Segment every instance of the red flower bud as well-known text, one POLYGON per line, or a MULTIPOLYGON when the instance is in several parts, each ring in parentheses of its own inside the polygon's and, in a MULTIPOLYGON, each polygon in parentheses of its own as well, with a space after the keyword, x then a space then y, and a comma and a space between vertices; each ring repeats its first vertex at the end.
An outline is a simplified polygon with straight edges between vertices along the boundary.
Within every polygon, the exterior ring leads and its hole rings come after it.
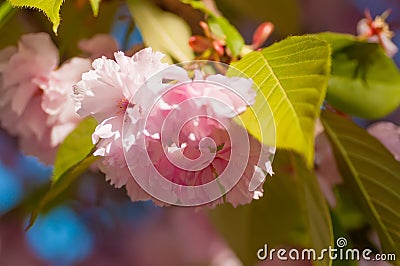
POLYGON ((253 39, 252 46, 254 50, 258 49, 259 47, 263 45, 265 41, 266 41, 273 31, 274 29, 274 25, 270 22, 265 22, 261 24, 257 27, 257 28, 253 35, 253 39))
POLYGON ((197 36, 191 36, 189 39, 189 44, 193 50, 193 51, 197 53, 201 53, 208 49, 212 47, 211 41, 207 38, 203 36, 195 35, 197 36))

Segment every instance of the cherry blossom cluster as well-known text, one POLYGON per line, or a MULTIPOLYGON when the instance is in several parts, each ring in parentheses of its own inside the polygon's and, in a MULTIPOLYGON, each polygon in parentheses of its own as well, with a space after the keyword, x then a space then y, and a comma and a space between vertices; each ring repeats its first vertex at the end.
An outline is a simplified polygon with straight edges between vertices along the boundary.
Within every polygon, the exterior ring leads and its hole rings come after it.
POLYGON ((250 136, 238 119, 255 101, 256 93, 251 80, 243 77, 228 77, 223 74, 210 74, 200 70, 162 63, 164 55, 149 48, 144 49, 131 56, 127 56, 122 52, 114 52, 118 45, 109 37, 100 35, 80 43, 80 49, 88 54, 88 58, 74 57, 60 64, 58 50, 46 33, 35 33, 22 36, 17 47, 8 47, 0 51, 0 122, 2 127, 18 138, 22 150, 27 154, 36 156, 45 163, 54 164, 57 148, 83 118, 89 116, 94 117, 99 123, 91 136, 96 148, 93 154, 98 157, 97 166, 111 184, 118 188, 125 186, 132 201, 153 200, 157 205, 214 206, 219 203, 228 202, 235 206, 248 203, 262 196, 263 192, 262 186, 268 173, 272 175, 271 161, 274 151, 250 136))
POLYGON ((74 101, 78 115, 94 117, 99 123, 92 136, 93 141, 98 146, 93 154, 100 157, 99 167, 109 181, 116 187, 126 186, 128 194, 133 201, 150 199, 159 205, 215 205, 226 201, 236 205, 249 203, 254 198, 262 196, 262 186, 267 172, 272 173, 270 158, 271 152, 249 135, 245 129, 232 120, 254 103, 256 93, 251 80, 238 77, 229 78, 223 75, 206 75, 199 70, 195 70, 192 78, 183 67, 167 65, 161 61, 164 55, 147 48, 128 58, 121 51, 114 54, 115 60, 104 57, 96 59, 93 63, 93 69, 83 74, 81 79, 74 88, 74 101), (214 181, 214 185, 207 186, 214 181))
POLYGON ((19 138, 21 148, 25 153, 39 157, 42 161, 50 164, 54 163, 56 148, 81 119, 74 111, 72 102, 69 96, 70 86, 79 79, 81 74, 90 68, 90 60, 81 58, 73 58, 58 68, 59 61, 58 50, 51 40, 49 35, 42 33, 22 35, 17 47, 8 47, 0 52, 0 94, 2 95, 0 105, 0 119, 2 127, 19 138))
MULTIPOLYGON (((17 47, 7 47, 0 51, 0 125, 11 134, 18 137, 22 151, 27 154, 36 156, 43 162, 49 164, 54 163, 57 147, 76 126, 81 119, 75 112, 71 96, 73 84, 80 80, 82 73, 88 71, 91 66, 91 59, 78 57, 71 58, 59 66, 59 55, 58 50, 47 33, 32 33, 21 36, 17 47)), ((103 54, 117 49, 117 44, 112 38, 105 35, 99 35, 91 39, 80 42, 80 49, 90 54, 94 54, 94 47, 101 47, 103 54), (97 44, 107 42, 107 47, 97 44)))

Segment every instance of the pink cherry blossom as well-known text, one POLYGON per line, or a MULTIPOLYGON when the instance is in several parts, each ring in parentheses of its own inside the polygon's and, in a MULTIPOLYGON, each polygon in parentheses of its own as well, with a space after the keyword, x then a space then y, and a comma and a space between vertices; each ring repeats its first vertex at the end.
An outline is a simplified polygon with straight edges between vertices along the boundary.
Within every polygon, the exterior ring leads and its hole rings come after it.
POLYGON ((71 98, 73 84, 79 80, 82 73, 90 68, 90 59, 74 58, 66 62, 58 70, 58 51, 47 33, 35 33, 22 36, 17 48, 11 47, 0 51, 0 93, 1 97, 0 106, 0 121, 2 126, 11 134, 19 138, 21 148, 25 153, 39 157, 43 162, 51 164, 54 160, 57 147, 74 128, 81 118, 74 112, 74 108, 71 98))
POLYGON ((122 52, 114 53, 115 61, 104 57, 96 59, 92 64, 93 70, 87 72, 82 75, 82 80, 78 82, 74 88, 74 100, 76 112, 81 116, 93 116, 99 123, 95 131, 92 136, 93 142, 98 144, 94 155, 103 157, 99 164, 99 168, 106 174, 106 179, 112 181, 110 183, 118 187, 125 185, 130 175, 124 169, 126 165, 123 153, 122 146, 121 131, 126 109, 129 103, 129 101, 143 82, 149 77, 160 70, 166 68, 168 64, 160 63, 163 56, 160 52, 153 53, 151 48, 147 48, 134 55, 133 57, 127 57, 122 52))
MULTIPOLYGON (((172 187, 158 178, 157 172, 161 173, 162 177, 176 184, 184 186, 199 186, 209 183, 224 174, 240 173, 240 178, 230 191, 229 184, 221 184, 229 190, 225 196, 225 200, 235 206, 248 203, 253 199, 262 196, 262 185, 265 179, 264 171, 273 174, 269 159, 270 152, 265 152, 261 144, 253 138, 242 128, 231 119, 246 110, 247 106, 254 103, 255 92, 252 88, 252 81, 242 78, 230 78, 220 75, 214 75, 204 78, 198 72, 193 81, 176 86, 165 94, 147 115, 147 124, 142 135, 142 129, 135 131, 135 126, 146 111, 146 107, 141 108, 141 112, 137 111, 140 107, 135 107, 127 112, 134 125, 130 128, 129 122, 125 125, 133 136, 127 135, 134 140, 128 146, 127 160, 136 180, 140 179, 140 184, 151 189, 158 194, 169 195, 169 202, 176 200, 182 202, 183 192, 191 195, 196 194, 192 201, 211 201, 210 206, 223 202, 222 198, 209 198, 209 191, 196 190, 190 191, 185 191, 180 187, 172 187), (212 139, 215 143, 206 143, 202 141, 207 138, 212 139), (144 145, 140 145, 139 138, 145 138, 144 145), (258 182, 250 186, 253 176, 258 182), (150 161, 143 160, 148 152, 150 161), (233 151, 240 154, 235 157, 231 156, 233 151), (155 171, 150 170, 153 166, 155 171)), ((140 102, 140 97, 132 97, 140 102)))
POLYGON ((385 20, 389 16, 390 12, 389 10, 385 11, 381 16, 377 16, 373 20, 370 13, 368 9, 365 13, 366 17, 360 20, 357 25, 357 32, 360 38, 364 38, 371 42, 375 42, 380 44, 386 52, 387 56, 392 57, 398 52, 398 48, 391 40, 394 34, 390 30, 388 25, 385 20))
MULTIPOLYGON (((235 205, 250 203, 253 198, 262 197, 262 185, 265 179, 265 172, 273 174, 269 158, 270 152, 266 152, 260 143, 248 135, 245 129, 235 123, 233 119, 254 103, 255 94, 251 80, 235 77, 231 78, 221 75, 204 76, 200 71, 196 71, 192 81, 184 68, 162 64, 161 60, 164 55, 147 48, 128 58, 122 52, 114 53, 115 61, 104 57, 97 59, 93 62, 93 70, 83 74, 81 79, 74 88, 74 101, 77 113, 82 116, 93 116, 99 123, 92 136, 97 148, 93 155, 100 156, 99 167, 111 184, 117 187, 125 186, 132 201, 152 199, 158 205, 167 205, 175 203, 158 197, 144 188, 150 186, 162 193, 175 195, 177 200, 184 194, 189 197, 190 192, 185 192, 159 182, 153 171, 162 173, 164 179, 176 185, 195 186, 203 185, 215 180, 229 166, 230 170, 240 174, 237 184, 226 182, 221 184, 228 188, 225 200, 235 205), (180 82, 171 89, 172 80, 180 82), (237 154, 232 163, 233 150, 237 154), (237 137, 232 141, 230 134, 237 137), (194 118, 182 123, 186 118, 194 118)), ((223 197, 211 199, 208 205, 213 206, 223 202, 223 197)), ((207 198, 208 191, 199 190, 194 197, 207 198)))
POLYGON ((118 44, 116 40, 111 36, 107 34, 97 34, 92 37, 93 38, 80 40, 78 44, 79 49, 88 54, 89 54, 90 58, 95 59, 104 56, 111 58, 112 58, 114 54, 118 49, 118 44))

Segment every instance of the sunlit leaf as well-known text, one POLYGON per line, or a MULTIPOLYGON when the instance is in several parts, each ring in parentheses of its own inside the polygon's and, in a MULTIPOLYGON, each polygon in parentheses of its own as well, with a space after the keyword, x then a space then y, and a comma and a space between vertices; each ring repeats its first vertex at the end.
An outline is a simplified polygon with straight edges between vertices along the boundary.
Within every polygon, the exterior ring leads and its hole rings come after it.
POLYGON ((12 15, 15 10, 14 10, 9 2, 5 1, 4 2, 0 4, 0 28, 2 28, 7 21, 12 15))
POLYGON ((97 17, 99 12, 99 7, 101 0, 90 0, 90 2, 93 12, 94 16, 97 17))
POLYGON ((50 20, 53 24, 53 31, 56 33, 60 23, 60 10, 62 3, 63 5, 64 0, 8 0, 11 4, 12 6, 19 7, 38 9, 44 12, 45 14, 50 20))
POLYGON ((327 94, 327 101, 336 107, 350 114, 369 119, 383 117, 397 108, 400 104, 400 73, 396 65, 392 59, 388 58, 383 49, 377 44, 364 42, 351 35, 331 33, 323 33, 317 35, 324 39, 332 45, 332 67, 327 94))
POLYGON ((163 11, 148 1, 138 0, 128 0, 128 5, 135 22, 140 30, 145 44, 174 58, 179 61, 188 61, 194 58, 193 52, 188 43, 191 33, 190 28, 183 19, 172 13, 163 11))
POLYGON ((94 146, 91 136, 94 130, 97 125, 97 121, 92 118, 87 118, 77 126, 77 128, 71 132, 60 146, 57 152, 52 180, 53 183, 56 183, 64 173, 65 173, 72 167, 77 164, 88 156, 94 146))
POLYGON ((249 53, 233 66, 251 78, 260 89, 257 94, 254 108, 258 121, 254 119, 250 109, 242 115, 246 128, 256 137, 268 145, 268 139, 262 139, 266 134, 260 135, 257 123, 261 122, 263 132, 272 132, 275 119, 276 129, 276 144, 278 148, 292 149, 304 155, 310 168, 313 164, 314 156, 314 128, 315 120, 319 115, 321 105, 325 96, 330 66, 330 49, 327 43, 315 37, 304 36, 302 37, 291 37, 262 50, 249 53), (274 119, 271 119, 265 99, 271 108, 274 119))
POLYGON ((346 184, 353 192, 353 196, 361 206, 379 235, 384 252, 389 253, 396 253, 399 257, 400 243, 400 163, 394 159, 393 155, 377 140, 351 121, 332 113, 327 112, 323 112, 321 120, 332 145, 337 163, 346 184))
MULTIPOLYGON (((212 211, 211 215, 217 227, 245 265, 254 265, 257 260, 257 251, 267 243, 269 249, 273 248, 288 247, 315 248, 318 254, 322 249, 333 245, 333 235, 329 211, 315 176, 306 166, 301 157, 293 152, 278 150, 273 164, 276 175, 269 177, 264 185, 264 195, 261 199, 253 201, 251 204, 235 208, 226 204, 218 207, 212 211)), ((327 265, 331 264, 327 255, 324 261, 315 261, 315 265, 327 265)))
POLYGON ((94 147, 91 138, 92 133, 98 123, 92 118, 87 118, 80 123, 75 130, 71 132, 60 146, 57 153, 51 185, 47 193, 43 195, 34 211, 32 212, 28 227, 29 228, 32 226, 40 212, 44 209, 56 198, 70 186, 79 176, 85 172, 96 159, 96 157, 92 155, 94 147))

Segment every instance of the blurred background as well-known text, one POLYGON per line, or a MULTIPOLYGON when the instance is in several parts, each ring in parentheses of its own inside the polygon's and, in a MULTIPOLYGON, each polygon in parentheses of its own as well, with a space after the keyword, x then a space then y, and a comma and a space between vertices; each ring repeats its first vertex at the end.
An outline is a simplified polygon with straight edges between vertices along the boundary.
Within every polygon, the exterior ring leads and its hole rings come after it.
MULTIPOLYGON (((47 189, 53 167, 43 165, 33 157, 27 157, 20 153, 15 140, 0 129, 0 266, 29 265, 164 265, 237 265, 237 259, 223 239, 213 227, 206 214, 183 208, 158 208, 147 202, 131 203, 123 190, 115 189, 105 182, 103 176, 97 173, 88 173, 81 177, 54 205, 52 209, 40 217, 29 231, 25 231, 31 202, 47 189)), ((252 35, 257 26, 264 21, 272 21, 275 26, 275 31, 266 45, 291 35, 328 31, 356 34, 356 23, 364 16, 364 10, 368 8, 373 16, 378 15, 387 9, 393 10, 388 21, 395 33, 394 42, 400 46, 400 0, 282 0, 278 1, 266 0, 216 0, 217 8, 236 26, 245 38, 247 43, 251 42, 252 35)), ((90 33, 75 27, 76 31, 72 34, 63 33, 64 29, 75 23, 80 23, 79 19, 90 24, 93 19, 98 27, 92 31, 111 33, 118 41, 121 50, 126 50, 142 42, 140 33, 132 24, 129 12, 121 1, 103 1, 98 20, 90 16, 76 17, 72 10, 77 7, 84 9, 90 8, 85 0, 67 0, 62 9, 61 18, 60 37, 52 36, 56 43, 59 38, 71 38, 70 45, 60 48, 65 59, 76 50, 76 40, 90 33)), ((0 49, 8 45, 15 44, 20 35, 26 32, 45 30, 50 32, 50 24, 42 15, 35 11, 18 10, 0 31, 0 49)), ((188 21, 194 34, 202 34, 197 22, 202 19, 201 14, 182 4, 177 0, 154 0, 162 9, 179 14, 188 21)), ((384 119, 400 124, 400 112, 398 110, 384 119)), ((362 125, 366 126, 373 121, 357 120, 362 125)), ((400 64, 400 53, 394 59, 400 64)))

